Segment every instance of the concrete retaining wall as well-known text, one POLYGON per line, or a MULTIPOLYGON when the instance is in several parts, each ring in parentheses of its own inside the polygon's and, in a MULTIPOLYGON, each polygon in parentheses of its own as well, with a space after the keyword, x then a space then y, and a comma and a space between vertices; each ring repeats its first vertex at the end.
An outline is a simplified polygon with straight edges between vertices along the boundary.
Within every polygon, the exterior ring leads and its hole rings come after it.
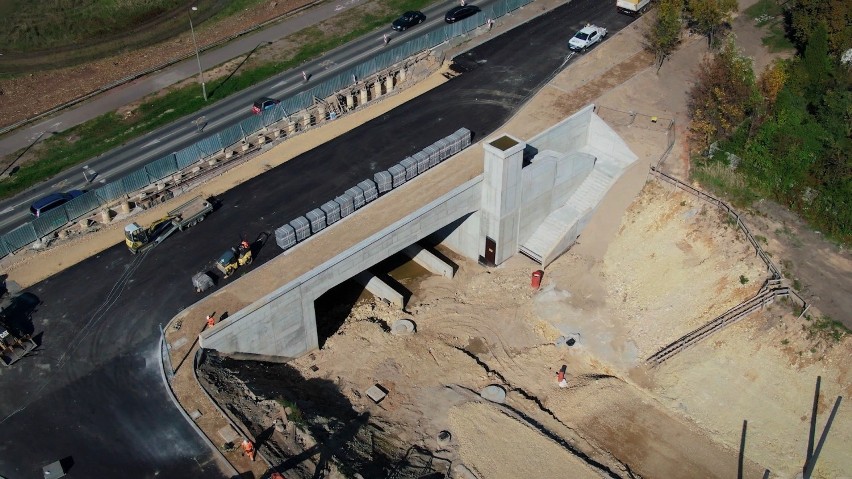
MULTIPOLYGON (((424 206, 406 217, 343 252, 321 265, 219 323, 216 327, 200 334, 201 347, 214 349, 225 354, 246 354, 287 358, 296 357, 318 347, 318 341, 314 301, 328 290, 435 232, 452 222, 471 214, 479 207, 481 178, 476 178, 456 188, 440 200, 424 206)), ((288 253, 297 253, 299 249, 295 249, 288 253)), ((309 246, 310 239, 303 244, 309 246)))
MULTIPOLYGON (((296 357, 319 347, 314 302, 327 291, 430 235, 464 256, 473 259, 485 256, 485 237, 495 240, 494 263, 499 264, 518 252, 521 243, 530 252, 541 251, 542 264, 547 265, 573 244, 610 186, 636 158, 623 141, 596 115, 591 105, 526 143, 504 134, 483 143, 485 163, 482 174, 342 252, 328 251, 333 257, 201 334, 201 346, 237 356, 271 359, 296 357), (540 243, 535 250, 523 242, 532 236, 532 241, 540 243), (523 158, 535 154, 527 166, 523 168, 523 158)), ((310 248, 315 236, 283 254, 297 254, 305 247, 310 248)), ((403 186, 416 191, 417 182, 403 186)))

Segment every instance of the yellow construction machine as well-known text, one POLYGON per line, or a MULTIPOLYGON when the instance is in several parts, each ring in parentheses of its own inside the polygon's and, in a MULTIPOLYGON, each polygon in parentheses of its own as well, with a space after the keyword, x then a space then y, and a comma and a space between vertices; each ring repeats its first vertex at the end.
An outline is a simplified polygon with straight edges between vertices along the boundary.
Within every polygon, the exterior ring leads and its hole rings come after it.
POLYGON ((9 366, 22 358, 39 346, 31 336, 22 330, 26 320, 40 302, 37 297, 29 293, 21 293, 20 288, 14 281, 4 282, 0 286, 0 362, 5 366, 9 366))
POLYGON ((237 248, 232 247, 220 256, 216 263, 217 268, 223 273, 225 278, 226 278, 233 274, 238 268, 238 267, 248 265, 252 263, 252 256, 251 245, 244 239, 237 248))
POLYGON ((134 254, 160 243, 176 231, 181 231, 203 221, 205 216, 214 209, 211 201, 203 199, 200 195, 170 211, 163 217, 153 222, 147 227, 143 227, 135 222, 125 226, 125 242, 130 251, 134 254))

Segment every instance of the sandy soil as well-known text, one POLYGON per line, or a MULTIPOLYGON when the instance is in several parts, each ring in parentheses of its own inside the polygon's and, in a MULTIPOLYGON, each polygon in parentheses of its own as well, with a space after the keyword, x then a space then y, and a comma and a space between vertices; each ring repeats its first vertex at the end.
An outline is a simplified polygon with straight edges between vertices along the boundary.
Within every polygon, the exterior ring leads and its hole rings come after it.
MULTIPOLYGON (((762 314, 739 323, 686 351, 674 362, 665 364, 652 374, 655 384, 651 390, 674 410, 720 440, 733 447, 740 441, 743 420, 749 421, 746 448, 748 456, 769 468, 776 477, 793 477, 802 467, 807 444, 809 423, 816 377, 823 376, 817 426, 819 436, 837 395, 849 397, 852 389, 848 360, 852 351, 852 342, 847 338, 841 342, 808 340, 801 321, 797 321, 786 304, 770 307, 762 314)), ((852 442, 852 418, 843 404, 834 422, 818 463, 814 478, 852 478, 852 457, 848 453, 848 447, 852 442)))
POLYGON ((513 479, 520 477, 559 477, 570 471, 571 477, 579 479, 601 477, 589 470, 575 457, 529 426, 490 407, 486 404, 472 402, 453 408, 450 413, 451 428, 455 432, 460 455, 465 464, 480 477, 513 479), (498 457, 503 459, 496 461, 498 457))
MULTIPOLYGON (((268 448, 284 452, 296 477, 326 468, 337 474, 332 456, 358 462, 366 444, 379 444, 387 465, 400 458, 411 445, 424 450, 443 466, 464 464, 480 478, 529 476, 527 467, 534 463, 538 477, 589 477, 609 471, 622 477, 734 477, 742 420, 749 420, 745 477, 760 477, 766 467, 777 477, 791 477, 802 462, 815 375, 822 375, 823 393, 818 424, 822 425, 835 395, 852 393, 848 368, 849 336, 837 341, 814 333, 810 322, 798 319, 781 303, 728 328, 648 372, 641 360, 671 339, 707 321, 757 290, 766 273, 743 238, 713 209, 669 187, 647 181, 647 166, 667 149, 667 130, 649 118, 676 119, 678 142, 665 165, 676 174, 687 172, 683 134, 686 82, 705 47, 701 38, 690 38, 657 76, 637 46, 638 31, 628 30, 589 53, 547 87, 503 129, 524 139, 593 100, 601 114, 640 156, 640 162, 619 180, 571 251, 548 267, 541 291, 529 288, 529 274, 539 266, 520 255, 491 270, 444 251, 459 267, 456 278, 430 277, 407 285, 414 292, 404 313, 372 299, 355 304, 339 327, 333 328, 322 349, 281 366, 232 361, 208 382, 254 435, 265 434, 282 415, 280 399, 292 405, 285 431, 268 434, 268 448), (508 391, 505 406, 481 401, 475 393, 494 383, 508 391), (388 334, 388 325, 403 316, 417 323, 417 334, 404 337, 388 334), (378 382, 390 393, 379 405, 366 398, 365 390, 378 382), (570 348, 553 344, 564 333, 579 333, 579 344, 570 348), (568 370, 568 388, 558 388, 554 374, 564 364, 568 370), (437 445, 436 437, 443 429, 453 433, 449 445, 437 445), (587 83, 575 83, 577 78, 595 78, 587 83)), ((801 279, 818 308, 824 302, 844 312, 852 273, 848 255, 803 229, 782 228, 793 223, 771 212, 759 230, 768 230, 769 251, 801 279)), ((852 427, 843 406, 829 436, 815 478, 849 477, 852 466, 844 448, 849 444, 852 427)), ((214 415, 196 390, 176 391, 187 410, 208 408, 197 422, 208 431, 214 415)), ((187 319, 179 337, 169 332, 169 343, 184 338, 186 344, 172 351, 189 353, 201 319, 187 319)), ((22 270, 56 269, 57 258, 46 263, 32 262, 16 274, 38 276, 22 270)), ((214 295, 235 305, 244 303, 239 288, 214 295)), ((261 172, 260 161, 239 171, 239 178, 261 172)), ((240 180, 229 177, 216 180, 216 188, 226 188, 240 180)), ((337 132, 317 133, 327 139, 337 132)))

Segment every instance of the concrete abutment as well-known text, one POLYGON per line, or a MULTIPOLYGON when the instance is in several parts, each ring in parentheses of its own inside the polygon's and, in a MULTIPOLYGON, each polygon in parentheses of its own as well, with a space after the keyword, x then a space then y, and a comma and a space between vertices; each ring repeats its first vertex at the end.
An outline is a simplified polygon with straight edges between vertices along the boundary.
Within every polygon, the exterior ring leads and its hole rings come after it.
MULTIPOLYGON (((499 265, 521 250, 538 251, 549 261, 566 251, 576 239, 612 184, 637 158, 626 145, 593 111, 590 105, 527 142, 502 133, 484 141, 483 173, 459 184, 438 197, 417 189, 419 178, 414 178, 401 187, 409 197, 435 198, 421 206, 401 212, 393 198, 402 193, 393 190, 314 236, 308 238, 259 268, 275 270, 273 275, 284 284, 200 335, 200 345, 228 355, 252 355, 295 358, 319 347, 314 301, 331 289, 352 277, 377 290, 377 295, 397 304, 402 304, 402 294, 365 274, 368 269, 398 252, 404 252, 434 273, 452 277, 454 268, 416 244, 429 236, 455 252, 474 261, 484 256, 487 264, 499 265), (367 215, 393 222, 358 240, 335 232, 358 230, 358 213, 378 208, 398 212, 393 215, 367 215), (295 267, 299 258, 307 251, 323 253, 315 257, 329 258, 306 269, 295 267), (524 165, 524 154, 531 156, 529 163, 524 165), (336 240, 338 236, 348 238, 346 243, 336 240)), ((429 175, 453 171, 451 165, 442 164, 422 174, 429 175)), ((383 82, 376 81, 371 87, 380 91, 383 82)), ((458 176, 449 174, 444 181, 452 181, 458 176)), ((359 93, 364 97, 368 93, 366 88, 359 93)))

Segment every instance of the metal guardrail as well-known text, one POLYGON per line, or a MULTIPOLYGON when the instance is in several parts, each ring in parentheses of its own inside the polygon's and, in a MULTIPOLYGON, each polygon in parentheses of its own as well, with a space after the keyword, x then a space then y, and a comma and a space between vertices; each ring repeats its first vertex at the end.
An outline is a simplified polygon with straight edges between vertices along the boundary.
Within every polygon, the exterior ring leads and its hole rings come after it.
POLYGON ((312 106, 315 98, 324 99, 364 78, 418 54, 485 25, 489 19, 495 19, 532 2, 532 0, 503 0, 484 9, 476 15, 457 23, 445 25, 429 34, 410 40, 388 49, 375 57, 336 75, 299 94, 285 99, 275 107, 259 115, 244 120, 218 133, 212 134, 185 148, 153 161, 126 176, 87 193, 40 217, 0 236, 0 258, 17 251, 60 229, 67 224, 117 200, 127 198, 142 189, 245 140, 248 136, 287 118, 292 114, 312 106))
POLYGON ((653 367, 658 366, 671 357, 705 339, 714 333, 756 311, 773 301, 775 297, 789 296, 792 290, 788 287, 780 285, 780 279, 771 279, 766 282, 757 295, 735 306, 716 318, 674 341, 649 357, 646 362, 653 367))
POLYGON ((756 253, 766 265, 772 276, 772 279, 781 279, 782 275, 780 271, 763 250, 748 228, 742 221, 739 214, 725 202, 715 197, 681 181, 676 178, 661 171, 655 166, 651 166, 651 174, 664 181, 674 185, 687 192, 724 210, 735 220, 737 225, 755 249, 756 253))
POLYGON ((776 297, 791 296, 801 303, 803 310, 802 315, 809 307, 808 303, 792 288, 782 285, 782 274, 760 246, 747 227, 742 221, 739 214, 725 202, 685 183, 676 178, 661 171, 652 165, 650 171, 652 175, 724 210, 736 221, 737 225, 755 249, 756 253, 766 265, 770 275, 761 289, 755 296, 735 306, 707 323, 675 340, 646 359, 646 363, 654 367, 658 366, 671 357, 688 348, 727 326, 736 322, 755 311, 761 309, 776 297))

